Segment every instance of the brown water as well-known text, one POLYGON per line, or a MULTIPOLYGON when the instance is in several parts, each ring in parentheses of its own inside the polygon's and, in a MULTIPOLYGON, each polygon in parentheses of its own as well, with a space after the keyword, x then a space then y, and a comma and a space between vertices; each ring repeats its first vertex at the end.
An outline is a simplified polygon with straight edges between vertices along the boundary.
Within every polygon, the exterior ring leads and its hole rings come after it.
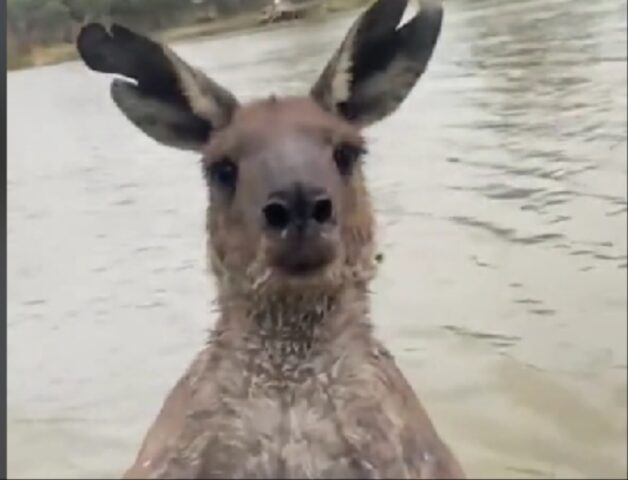
MULTIPOLYGON (((385 260, 374 288, 374 318, 380 335, 392 349, 444 437, 473 477, 627 477, 626 312, 627 308, 626 5, 622 0, 491 0, 448 0, 443 36, 428 73, 398 113, 367 132, 373 143, 367 169, 377 208, 385 260)), ((9 473, 12 478, 119 476, 135 455, 140 440, 169 389, 201 345, 213 319, 211 284, 204 274, 204 187, 195 157, 157 146, 129 126, 108 99, 108 79, 89 73, 81 64, 73 63, 8 74, 9 473)), ((247 99, 260 94, 305 92, 341 38, 350 19, 346 16, 326 22, 176 45, 179 52, 247 99)))

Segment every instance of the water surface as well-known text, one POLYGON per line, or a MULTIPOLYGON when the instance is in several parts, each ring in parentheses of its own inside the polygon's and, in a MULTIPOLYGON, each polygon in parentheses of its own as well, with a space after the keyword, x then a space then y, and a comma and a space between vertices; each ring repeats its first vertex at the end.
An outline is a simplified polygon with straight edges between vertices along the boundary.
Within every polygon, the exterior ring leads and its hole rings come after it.
MULTIPOLYGON (((380 225, 379 241, 386 258, 373 288, 374 320, 380 337, 390 346, 437 425, 472 477, 626 477, 626 266, 627 262, 626 63, 626 5, 624 1, 447 0, 444 31, 429 71, 397 114, 367 131, 371 144, 367 170, 380 225)), ((202 344, 213 321, 213 285, 205 276, 203 220, 206 196, 196 157, 158 146, 134 130, 118 112, 108 96, 108 79, 89 72, 78 62, 11 73, 8 77, 9 474, 13 478, 119 476, 132 460, 165 395, 202 344)), ((339 17, 324 22, 178 44, 175 49, 246 99, 273 93, 304 93, 341 39, 351 19, 339 17)))

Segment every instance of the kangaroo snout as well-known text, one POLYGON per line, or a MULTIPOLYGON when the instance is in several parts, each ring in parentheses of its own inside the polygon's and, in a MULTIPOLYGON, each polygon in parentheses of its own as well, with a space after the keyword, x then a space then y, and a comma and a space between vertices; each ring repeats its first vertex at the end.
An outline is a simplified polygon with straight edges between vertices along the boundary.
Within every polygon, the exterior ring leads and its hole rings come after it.
POLYGON ((332 198, 322 189, 295 182, 278 191, 273 192, 262 209, 262 213, 266 228, 284 234, 290 233, 300 235, 310 231, 316 232, 322 228, 329 226, 333 223, 334 208, 332 198))
POLYGON ((318 270, 331 262, 335 255, 333 236, 336 227, 334 205, 332 198, 324 189, 299 182, 294 182, 270 194, 268 200, 261 210, 261 214, 265 232, 271 243, 271 260, 275 267, 290 275, 303 274, 318 270))

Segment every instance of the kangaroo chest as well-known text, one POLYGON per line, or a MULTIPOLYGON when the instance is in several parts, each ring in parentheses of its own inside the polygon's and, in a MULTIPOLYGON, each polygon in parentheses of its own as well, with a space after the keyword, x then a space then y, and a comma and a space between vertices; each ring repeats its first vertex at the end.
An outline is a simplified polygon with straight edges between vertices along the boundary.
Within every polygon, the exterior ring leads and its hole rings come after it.
POLYGON ((172 396, 158 424, 164 427, 151 432, 131 478, 161 478, 434 478, 438 461, 439 443, 429 424, 418 420, 423 413, 419 410, 408 413, 405 401, 396 391, 390 365, 380 364, 371 357, 353 356, 344 352, 336 358, 304 365, 292 379, 278 373, 276 368, 268 369, 265 361, 255 362, 255 357, 248 357, 246 366, 240 362, 196 362, 205 366, 187 374, 178 388, 181 394, 172 396), (173 415, 172 424, 168 419, 169 408, 173 415))
POLYGON ((213 410, 204 421, 200 412, 198 430, 201 437, 196 439, 200 448, 198 472, 200 478, 354 478, 407 477, 399 430, 393 426, 393 421, 368 388, 368 380, 360 391, 343 385, 335 370, 343 367, 339 359, 324 371, 307 365, 300 370, 299 377, 288 382, 283 378, 274 379, 261 367, 253 371, 239 387, 241 395, 220 394, 216 399, 213 410))
POLYGON ((205 452, 202 471, 204 476, 251 478, 327 478, 331 477, 356 478, 361 476, 356 468, 354 456, 342 421, 338 416, 331 386, 325 386, 323 379, 302 384, 263 392, 258 391, 246 399, 226 399, 222 409, 225 413, 216 417, 217 434, 213 436, 212 447, 205 452))

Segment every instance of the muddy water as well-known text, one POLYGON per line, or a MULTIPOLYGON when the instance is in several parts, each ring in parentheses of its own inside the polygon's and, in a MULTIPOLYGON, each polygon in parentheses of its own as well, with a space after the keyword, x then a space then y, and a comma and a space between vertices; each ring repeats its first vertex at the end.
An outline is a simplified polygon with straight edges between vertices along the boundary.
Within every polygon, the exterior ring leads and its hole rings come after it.
MULTIPOLYGON (((368 131, 372 147, 367 169, 376 204, 385 259, 373 295, 375 324, 471 477, 626 477, 626 180, 626 4, 619 0, 448 1, 444 34, 428 74, 395 116, 368 131)), ((107 98, 107 79, 92 75, 77 63, 9 74, 8 254, 9 258, 9 465, 11 477, 115 477, 128 465, 164 396, 200 346, 213 320, 212 285, 204 275, 203 226, 204 190, 196 158, 157 146, 129 127, 107 98)), ((342 36, 350 18, 336 18, 326 22, 176 45, 176 49, 246 98, 273 92, 304 92, 342 36)))

